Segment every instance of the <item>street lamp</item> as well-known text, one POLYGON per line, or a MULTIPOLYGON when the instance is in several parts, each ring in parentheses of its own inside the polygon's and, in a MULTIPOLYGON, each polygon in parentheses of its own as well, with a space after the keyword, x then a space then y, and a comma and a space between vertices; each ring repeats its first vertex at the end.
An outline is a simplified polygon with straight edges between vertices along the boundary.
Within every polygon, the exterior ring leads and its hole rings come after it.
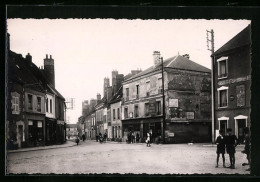
POLYGON ((162 90, 163 102, 162 106, 163 104, 163 118, 162 133, 163 143, 165 143, 165 130, 166 126, 165 115, 165 101, 164 86, 164 71, 163 56, 162 58, 159 51, 154 51, 153 57, 154 55, 155 63, 156 65, 160 63, 161 61, 161 66, 162 82, 162 90))

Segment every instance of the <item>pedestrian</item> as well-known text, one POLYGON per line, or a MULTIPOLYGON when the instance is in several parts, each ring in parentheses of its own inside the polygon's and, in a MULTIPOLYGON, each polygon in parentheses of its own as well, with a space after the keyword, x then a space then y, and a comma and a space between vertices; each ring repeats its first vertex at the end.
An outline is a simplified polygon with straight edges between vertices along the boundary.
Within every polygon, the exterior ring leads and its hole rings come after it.
POLYGON ((131 136, 131 139, 132 143, 135 143, 135 136, 134 131, 131 136))
POLYGON ((249 132, 249 128, 247 127, 244 128, 245 140, 245 147, 243 151, 240 151, 243 153, 247 155, 247 157, 248 163, 243 163, 242 166, 249 165, 249 168, 245 171, 250 171, 250 166, 251 162, 250 155, 251 145, 249 132))
POLYGON ((79 137, 77 135, 75 142, 76 140, 77 146, 79 143, 79 137))
POLYGON ((99 134, 99 142, 102 143, 103 142, 103 138, 101 132, 99 134))
POLYGON ((148 147, 152 146, 150 144, 150 134, 151 133, 147 132, 147 140, 146 138, 147 147, 148 147))
POLYGON ((130 145, 131 141, 131 134, 132 136, 131 130, 128 134, 128 142, 130 145))
POLYGON ((227 168, 235 169, 235 151, 236 153, 235 147, 237 146, 238 142, 238 140, 236 136, 234 135, 232 135, 232 130, 233 129, 229 128, 227 130, 227 135, 224 140, 225 140, 226 146, 226 150, 229 155, 230 161, 230 166, 227 168))
POLYGON ((136 135, 136 142, 139 143, 140 137, 138 132, 136 135))
POLYGON ((106 142, 107 136, 106 132, 105 131, 104 138, 104 142, 106 142))
POLYGON ((84 142, 86 138, 84 133, 82 136, 83 143, 84 142))
POLYGON ((222 154, 223 164, 224 169, 226 167, 225 164, 225 147, 224 132, 221 130, 220 129, 219 135, 216 140, 217 148, 217 152, 216 150, 217 155, 216 164, 216 168, 218 167, 219 159, 220 154, 222 154))

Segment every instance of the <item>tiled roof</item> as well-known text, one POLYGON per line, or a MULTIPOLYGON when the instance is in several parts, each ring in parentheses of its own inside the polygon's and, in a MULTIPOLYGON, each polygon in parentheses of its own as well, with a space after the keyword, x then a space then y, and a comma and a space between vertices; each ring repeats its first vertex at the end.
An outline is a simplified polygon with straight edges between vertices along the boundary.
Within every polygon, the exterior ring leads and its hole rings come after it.
POLYGON ((213 55, 217 55, 230 50, 241 47, 247 45, 249 45, 251 42, 251 27, 249 24, 248 26, 235 36, 220 48, 216 51, 215 52, 213 55))
MULTIPOLYGON (((186 70, 202 72, 205 72, 210 73, 211 71, 211 70, 201 65, 190 60, 185 57, 179 55, 172 57, 165 60, 164 61, 164 68, 172 68, 186 70)), ((125 80, 126 81, 139 77, 144 75, 161 69, 161 65, 157 65, 156 67, 152 66, 145 70, 125 80)))

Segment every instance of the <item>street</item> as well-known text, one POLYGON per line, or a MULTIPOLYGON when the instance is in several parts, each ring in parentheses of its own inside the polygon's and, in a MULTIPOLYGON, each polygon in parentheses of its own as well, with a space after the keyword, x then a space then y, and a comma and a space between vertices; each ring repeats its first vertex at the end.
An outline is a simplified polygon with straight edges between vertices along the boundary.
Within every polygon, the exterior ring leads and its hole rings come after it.
MULTIPOLYGON (((204 174, 208 173, 213 174, 218 174, 222 173, 227 174, 250 174, 245 170, 249 167, 240 165, 247 161, 245 155, 241 153, 243 146, 237 146, 236 159, 236 169, 222 168, 222 158, 220 158, 219 168, 215 168, 216 160, 216 147, 210 146, 205 146, 202 144, 194 144, 190 145, 186 144, 178 144, 160 145, 152 144, 151 147, 146 147, 146 144, 137 144, 115 143, 110 142, 101 144, 94 141, 80 141, 80 145, 71 147, 33 151, 14 153, 9 153, 7 156, 7 174, 13 173, 16 174, 22 173, 31 174, 39 173, 44 174, 52 173, 57 174, 67 173, 72 174, 84 174, 95 173, 99 174, 104 173, 118 173, 123 174, 127 173, 140 174, 144 173, 149 174, 204 174)), ((229 159, 228 154, 225 154, 226 160, 226 166, 229 166, 229 159)))

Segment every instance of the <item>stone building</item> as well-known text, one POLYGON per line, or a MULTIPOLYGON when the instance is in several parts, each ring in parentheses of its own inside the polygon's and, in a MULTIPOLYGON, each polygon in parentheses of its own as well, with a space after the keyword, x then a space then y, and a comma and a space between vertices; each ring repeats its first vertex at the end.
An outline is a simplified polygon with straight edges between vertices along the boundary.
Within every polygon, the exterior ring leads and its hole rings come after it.
POLYGON ((219 130, 223 130, 226 134, 226 128, 232 128, 234 133, 238 138, 241 143, 244 141, 243 128, 246 127, 250 127, 250 111, 251 107, 250 103, 251 95, 250 89, 251 83, 251 52, 250 48, 251 40, 251 29, 250 25, 249 25, 220 48, 215 52, 212 56, 214 63, 214 92, 215 106, 214 104, 215 118, 214 128, 215 130, 215 137, 218 136, 219 130))
MULTIPOLYGON (((167 143, 192 142, 206 142, 210 141, 211 133, 211 125, 210 76, 210 70, 194 62, 183 56, 178 55, 164 61, 164 84, 165 104, 166 122, 165 135, 167 143)), ((161 62, 154 56, 154 65, 147 69, 123 81, 122 117, 122 127, 124 139, 125 139, 130 131, 140 135, 143 142, 146 136, 146 132, 152 131, 152 140, 156 140, 163 136, 163 131, 162 92, 162 77, 161 62)))

